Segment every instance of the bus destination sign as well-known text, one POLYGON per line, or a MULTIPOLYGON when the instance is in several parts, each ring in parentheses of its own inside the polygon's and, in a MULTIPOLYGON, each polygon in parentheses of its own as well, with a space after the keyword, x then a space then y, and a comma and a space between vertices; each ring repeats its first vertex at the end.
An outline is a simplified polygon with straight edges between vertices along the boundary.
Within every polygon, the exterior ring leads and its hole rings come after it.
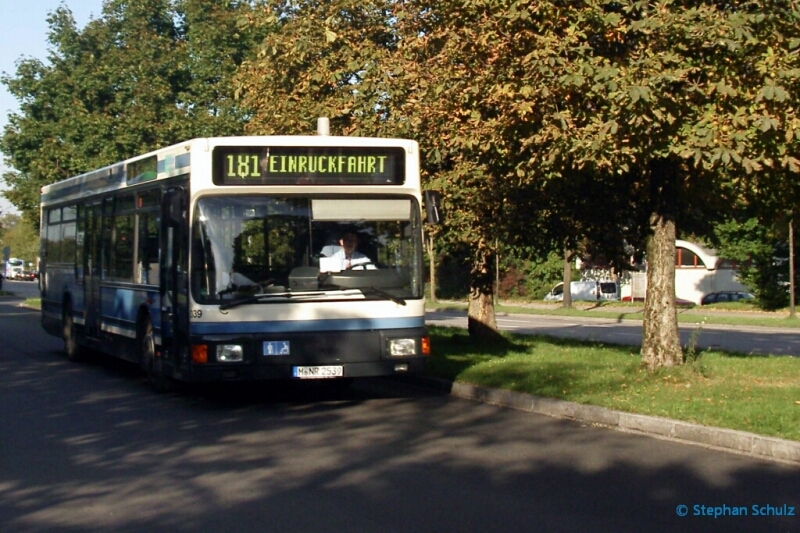
POLYGON ((222 185, 395 185, 404 183, 405 153, 401 147, 284 147, 223 147, 214 149, 214 184, 222 185))

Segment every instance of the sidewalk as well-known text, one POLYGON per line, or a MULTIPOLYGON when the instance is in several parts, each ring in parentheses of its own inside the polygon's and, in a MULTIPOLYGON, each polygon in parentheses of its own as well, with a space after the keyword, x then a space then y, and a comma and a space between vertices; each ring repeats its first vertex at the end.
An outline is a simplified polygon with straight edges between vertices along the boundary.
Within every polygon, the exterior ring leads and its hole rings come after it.
MULTIPOLYGON (((688 315, 701 317, 706 316, 731 316, 755 318, 766 318, 778 320, 788 318, 790 314, 786 311, 736 311, 700 306, 692 307, 677 307, 678 315, 688 315)), ((619 314, 619 315, 640 313, 644 311, 643 305, 622 305, 616 306, 610 302, 602 302, 602 306, 592 302, 578 301, 573 303, 573 309, 585 311, 589 314, 593 312, 619 314)), ((561 302, 529 302, 499 301, 498 306, 546 310, 556 310, 561 308, 561 302)), ((466 310, 468 304, 462 301, 448 300, 438 300, 438 305, 451 305, 466 310)), ((502 311, 497 314, 503 314, 508 312, 502 311)), ((436 309, 426 309, 431 311, 436 309)))
MULTIPOLYGON (((700 306, 695 306, 690 308, 678 307, 677 311, 679 315, 714 316, 733 316, 784 319, 789 317, 788 312, 750 311, 731 311, 700 306)), ((594 304, 585 302, 578 302, 573 304, 574 308, 590 312, 628 313, 632 314, 645 311, 643 306, 617 306, 607 304, 602 306, 598 306, 594 304)), ((535 309, 555 309, 559 307, 558 305, 550 305, 542 303, 528 303, 500 302, 500 305, 511 307, 519 307, 535 309)))

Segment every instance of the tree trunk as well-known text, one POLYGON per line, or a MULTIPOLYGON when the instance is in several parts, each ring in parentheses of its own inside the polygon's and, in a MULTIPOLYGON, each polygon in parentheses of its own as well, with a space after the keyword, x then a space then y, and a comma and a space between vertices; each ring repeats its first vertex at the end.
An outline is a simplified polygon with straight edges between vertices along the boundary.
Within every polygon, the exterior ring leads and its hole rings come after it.
POLYGON ((493 254, 486 249, 473 264, 470 279, 470 291, 468 311, 468 331, 471 338, 480 340, 497 341, 504 340, 497 327, 493 297, 493 273, 492 264, 493 254))
POLYGON ((641 351, 642 362, 649 370, 683 364, 683 355, 679 337, 675 299, 675 251, 676 229, 674 215, 674 202, 675 198, 674 173, 668 162, 662 162, 653 171, 653 191, 656 208, 650 218, 651 234, 647 243, 647 288, 645 302, 643 328, 643 339, 641 351))
POLYGON ((565 247, 564 252, 563 277, 563 293, 562 308, 572 308, 571 286, 572 278, 571 280, 572 267, 571 269, 572 251, 567 247, 565 247))

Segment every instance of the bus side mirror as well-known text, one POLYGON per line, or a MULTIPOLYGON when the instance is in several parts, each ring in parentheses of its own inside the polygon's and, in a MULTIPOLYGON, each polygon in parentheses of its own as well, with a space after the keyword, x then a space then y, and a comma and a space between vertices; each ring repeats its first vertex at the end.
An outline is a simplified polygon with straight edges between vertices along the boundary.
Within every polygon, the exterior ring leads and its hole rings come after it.
POLYGON ((424 191, 424 205, 426 213, 426 221, 430 224, 438 224, 442 222, 442 218, 440 210, 441 198, 441 194, 437 191, 424 191))

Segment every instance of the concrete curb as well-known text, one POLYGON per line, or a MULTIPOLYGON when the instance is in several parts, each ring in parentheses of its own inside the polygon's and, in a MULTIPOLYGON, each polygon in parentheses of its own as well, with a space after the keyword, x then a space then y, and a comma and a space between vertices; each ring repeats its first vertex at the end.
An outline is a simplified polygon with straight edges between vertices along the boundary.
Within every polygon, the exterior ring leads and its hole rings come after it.
POLYGON ((682 441, 726 450, 762 458, 800 464, 800 442, 764 436, 746 432, 712 427, 653 416, 634 414, 595 406, 536 396, 529 394, 481 387, 464 383, 454 382, 423 376, 415 376, 411 382, 415 385, 447 392, 452 396, 559 418, 577 420, 609 427, 615 429, 682 441))

